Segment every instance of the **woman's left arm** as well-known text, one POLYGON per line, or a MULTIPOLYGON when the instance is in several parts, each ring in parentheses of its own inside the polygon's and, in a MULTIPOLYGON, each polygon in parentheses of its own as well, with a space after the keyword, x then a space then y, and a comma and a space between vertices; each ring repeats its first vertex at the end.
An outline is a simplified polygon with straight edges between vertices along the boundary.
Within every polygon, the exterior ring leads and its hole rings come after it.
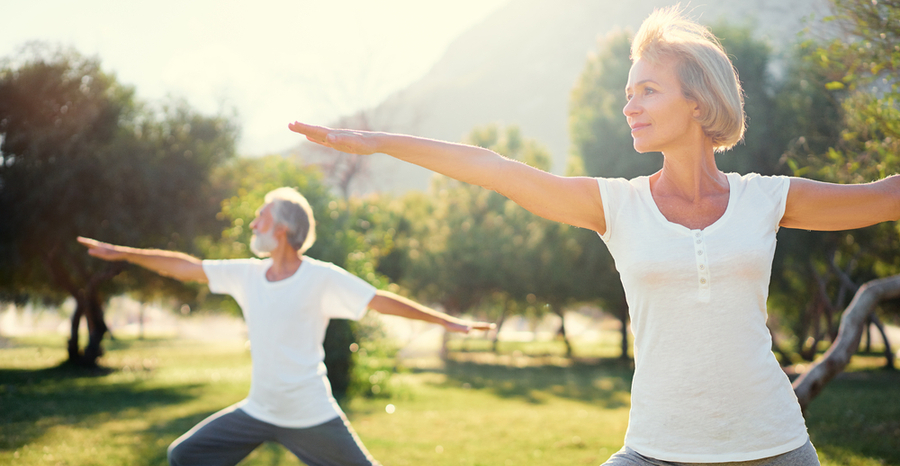
POLYGON ((779 225, 788 228, 823 231, 836 231, 860 228, 886 221, 900 220, 900 175, 894 175, 878 181, 865 184, 835 184, 800 178, 791 178, 784 216, 779 225))

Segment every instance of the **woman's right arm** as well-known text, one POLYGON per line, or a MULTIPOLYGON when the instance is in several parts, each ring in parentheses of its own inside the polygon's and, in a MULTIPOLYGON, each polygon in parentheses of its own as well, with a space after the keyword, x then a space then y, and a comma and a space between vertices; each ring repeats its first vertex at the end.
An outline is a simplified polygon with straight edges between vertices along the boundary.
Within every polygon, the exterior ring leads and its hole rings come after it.
POLYGON ((186 282, 190 281, 204 283, 209 282, 203 269, 201 260, 189 255, 179 252, 150 249, 141 249, 114 245, 83 237, 78 237, 78 242, 87 247, 89 255, 108 261, 125 261, 135 264, 162 275, 186 282))
POLYGON ((384 153, 458 180, 493 190, 507 197, 531 212, 548 219, 593 230, 602 234, 606 228, 599 188, 595 179, 587 177, 564 177, 545 172, 480 147, 445 142, 405 135, 347 130, 338 130, 296 122, 288 126, 291 130, 305 135, 310 141, 345 152, 366 155, 374 153, 384 153))

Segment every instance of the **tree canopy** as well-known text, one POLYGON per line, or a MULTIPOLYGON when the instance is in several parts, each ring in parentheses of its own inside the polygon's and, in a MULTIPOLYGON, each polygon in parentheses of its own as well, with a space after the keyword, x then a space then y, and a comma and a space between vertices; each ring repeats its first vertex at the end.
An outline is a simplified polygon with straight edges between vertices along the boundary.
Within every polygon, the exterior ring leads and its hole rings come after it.
MULTIPOLYGON (((191 236, 218 227, 213 220, 217 203, 206 180, 213 167, 234 155, 235 127, 228 118, 201 116, 179 101, 154 109, 138 103, 131 88, 119 83, 114 76, 102 70, 98 59, 34 43, 18 57, 4 61, 0 74, 0 207, 6 216, 0 231, 0 288, 9 296, 57 297, 72 296, 77 303, 69 346, 69 361, 94 364, 100 352, 100 341, 107 330, 102 315, 103 296, 118 290, 109 280, 124 270, 123 264, 102 264, 88 257, 74 239, 81 234, 123 244, 189 249, 191 236), (87 319, 90 337, 84 353, 78 347, 77 329, 82 316, 87 319)), ((147 291, 163 282, 136 280, 147 291)))

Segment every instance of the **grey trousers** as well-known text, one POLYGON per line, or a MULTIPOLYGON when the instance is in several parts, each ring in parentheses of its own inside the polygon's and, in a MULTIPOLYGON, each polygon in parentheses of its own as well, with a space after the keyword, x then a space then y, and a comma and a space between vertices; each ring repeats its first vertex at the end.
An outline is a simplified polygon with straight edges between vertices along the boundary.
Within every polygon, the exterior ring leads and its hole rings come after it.
POLYGON ((685 463, 664 461, 646 457, 627 447, 614 454, 603 466, 705 466, 723 465, 728 466, 820 466, 814 446, 808 441, 802 447, 786 453, 772 457, 746 461, 719 463, 685 463))
POLYGON ((250 416, 239 408, 229 407, 210 416, 173 442, 168 448, 168 458, 170 466, 234 466, 265 441, 279 442, 308 466, 375 466, 379 465, 366 450, 344 415, 318 425, 307 428, 284 428, 264 422, 250 416))

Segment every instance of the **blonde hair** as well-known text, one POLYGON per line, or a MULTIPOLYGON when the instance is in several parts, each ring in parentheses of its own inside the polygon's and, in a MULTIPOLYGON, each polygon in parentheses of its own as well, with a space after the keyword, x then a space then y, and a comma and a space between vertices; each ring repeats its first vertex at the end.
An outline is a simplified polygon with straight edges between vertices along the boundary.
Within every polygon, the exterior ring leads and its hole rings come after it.
POLYGON ((315 221, 312 209, 306 198, 295 189, 288 187, 281 187, 267 193, 264 200, 266 204, 272 203, 272 215, 275 222, 286 227, 288 231, 287 237, 289 244, 301 254, 310 248, 316 240, 315 227, 315 221))
POLYGON ((699 104, 701 115, 697 118, 707 136, 711 138, 717 153, 728 150, 743 139, 746 126, 746 119, 743 107, 743 94, 737 72, 717 38, 705 27, 685 17, 680 5, 655 10, 643 23, 633 39, 631 50, 632 63, 642 58, 654 63, 667 58, 676 59, 676 72, 680 80, 684 97, 699 104))

